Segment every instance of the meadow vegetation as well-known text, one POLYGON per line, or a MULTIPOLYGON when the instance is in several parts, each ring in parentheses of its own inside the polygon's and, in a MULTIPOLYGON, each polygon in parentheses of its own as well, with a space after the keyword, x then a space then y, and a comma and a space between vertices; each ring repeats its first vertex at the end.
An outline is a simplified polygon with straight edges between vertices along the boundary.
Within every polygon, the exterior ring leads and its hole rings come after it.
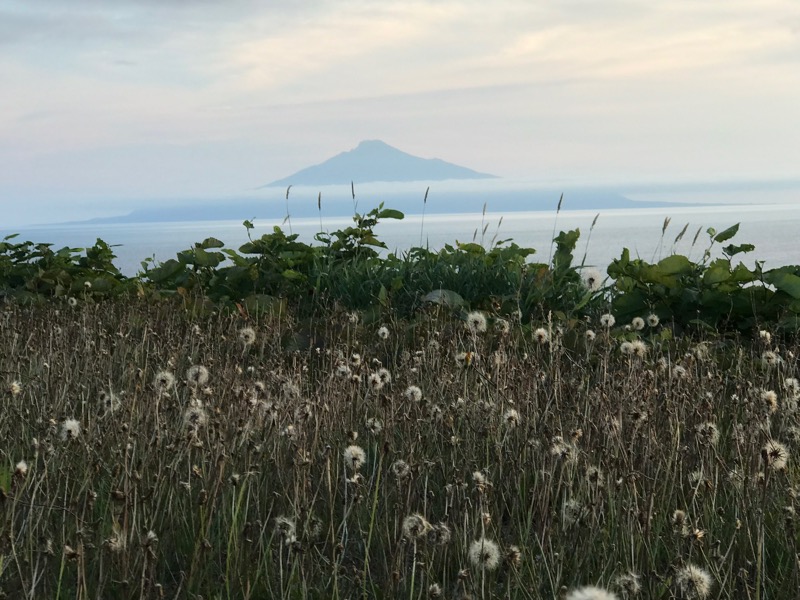
MULTIPOLYGON (((534 251, 506 242, 455 244, 437 252, 417 247, 402 256, 382 255, 373 230, 379 219, 403 216, 380 207, 310 247, 279 229, 234 251, 211 238, 159 265, 145 263, 138 277, 123 277, 113 265, 113 250, 101 241, 84 251, 6 239, 0 247, 0 375, 3 409, 0 413, 0 588, 7 598, 566 598, 570 600, 709 598, 795 599, 800 595, 800 557, 796 518, 800 495, 796 455, 800 438, 797 323, 800 267, 763 270, 733 261, 747 246, 728 246, 717 260, 708 251, 698 263, 673 254, 651 265, 624 252, 605 275, 574 263, 579 232, 560 232, 546 262, 534 262, 534 251)), ((726 242, 736 231, 708 232, 710 245, 726 242)))

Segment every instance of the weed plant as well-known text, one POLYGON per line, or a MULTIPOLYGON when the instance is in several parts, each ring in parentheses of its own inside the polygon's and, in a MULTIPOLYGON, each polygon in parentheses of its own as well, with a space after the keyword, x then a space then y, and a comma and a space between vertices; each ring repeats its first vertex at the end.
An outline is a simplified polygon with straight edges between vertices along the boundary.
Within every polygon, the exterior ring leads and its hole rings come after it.
POLYGON ((796 511, 800 502, 796 455, 800 441, 798 341, 764 331, 750 338, 704 333, 674 338, 654 314, 644 313, 629 321, 539 319, 523 327, 518 318, 490 311, 463 313, 442 303, 426 303, 408 319, 387 310, 365 321, 365 312, 334 308, 310 321, 291 309, 248 318, 224 311, 197 317, 178 304, 125 296, 113 302, 6 304, 0 315, 0 373, 4 405, 0 415, 0 587, 7 598, 563 598, 703 598, 792 600, 800 596, 796 511))

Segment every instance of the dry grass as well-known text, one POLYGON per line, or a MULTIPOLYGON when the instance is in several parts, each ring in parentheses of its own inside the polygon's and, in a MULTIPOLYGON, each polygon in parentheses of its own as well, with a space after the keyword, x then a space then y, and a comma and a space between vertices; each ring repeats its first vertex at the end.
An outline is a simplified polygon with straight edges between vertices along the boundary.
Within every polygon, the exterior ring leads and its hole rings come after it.
MULTIPOLYGON (((463 321, 433 309, 408 321, 362 325, 335 311, 317 318, 316 347, 294 351, 300 326, 287 316, 255 323, 224 315, 193 322, 180 308, 124 301, 75 307, 5 308, 0 317, 0 378, 5 390, 0 422, 3 462, 0 472, 0 586, 8 598, 554 598, 585 584, 611 589, 620 597, 660 598, 798 598, 800 583, 795 515, 800 491, 795 455, 800 436, 797 390, 786 380, 797 376, 798 343, 781 346, 766 339, 735 341, 714 338, 658 343, 660 326, 636 333, 603 329, 588 343, 584 324, 511 324, 507 335, 490 316, 487 332, 471 332, 463 321), (622 335, 644 339, 647 348, 623 346, 622 335), (706 592, 695 570, 709 574, 710 590, 706 592), (389 330, 385 340, 376 335, 381 324, 389 330)), ((570 597, 591 598, 589 590, 570 597)))

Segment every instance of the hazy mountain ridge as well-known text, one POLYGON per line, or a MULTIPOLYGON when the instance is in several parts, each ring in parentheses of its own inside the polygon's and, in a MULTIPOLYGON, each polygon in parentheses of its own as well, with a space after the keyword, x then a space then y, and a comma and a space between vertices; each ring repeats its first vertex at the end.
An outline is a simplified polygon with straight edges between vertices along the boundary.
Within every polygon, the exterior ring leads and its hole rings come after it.
POLYGON ((355 183, 429 181, 437 181, 461 179, 480 179, 497 178, 493 175, 479 172, 436 158, 427 159, 418 157, 399 150, 379 140, 367 140, 359 143, 356 148, 339 154, 319 164, 302 169, 287 177, 274 181, 259 188, 311 185, 330 185, 355 183))

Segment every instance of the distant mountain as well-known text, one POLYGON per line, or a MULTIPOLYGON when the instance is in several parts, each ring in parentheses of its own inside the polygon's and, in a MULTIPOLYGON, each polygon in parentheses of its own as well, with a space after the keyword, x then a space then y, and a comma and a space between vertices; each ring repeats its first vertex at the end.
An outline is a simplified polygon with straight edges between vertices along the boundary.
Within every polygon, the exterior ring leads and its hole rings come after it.
POLYGON ((281 187, 291 185, 325 185, 378 182, 436 181, 459 179, 478 179, 495 178, 496 176, 479 172, 438 159, 423 159, 401 151, 379 140, 363 141, 354 149, 337 155, 320 164, 303 169, 285 178, 274 181, 262 187, 281 187))

